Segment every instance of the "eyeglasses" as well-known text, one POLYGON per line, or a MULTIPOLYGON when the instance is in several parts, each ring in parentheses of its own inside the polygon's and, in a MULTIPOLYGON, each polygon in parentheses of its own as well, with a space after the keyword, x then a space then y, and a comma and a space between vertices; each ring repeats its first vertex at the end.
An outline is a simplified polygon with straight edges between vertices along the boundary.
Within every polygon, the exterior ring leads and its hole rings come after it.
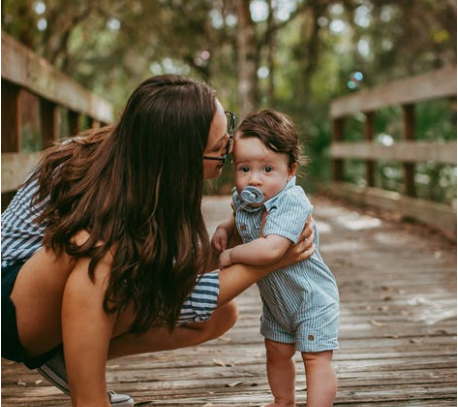
POLYGON ((233 136, 233 132, 235 128, 236 119, 236 115, 235 114, 231 112, 225 111, 225 113, 227 120, 227 133, 229 136, 227 143, 225 147, 225 153, 221 156, 203 156, 203 159, 209 160, 220 161, 224 164, 226 162, 230 149, 232 142, 233 136))

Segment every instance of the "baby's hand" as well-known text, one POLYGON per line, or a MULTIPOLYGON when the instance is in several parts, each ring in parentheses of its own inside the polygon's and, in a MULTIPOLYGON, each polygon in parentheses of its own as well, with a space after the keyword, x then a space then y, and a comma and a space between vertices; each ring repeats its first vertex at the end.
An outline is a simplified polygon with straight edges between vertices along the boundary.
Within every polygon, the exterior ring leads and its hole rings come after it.
POLYGON ((221 253, 225 250, 227 249, 228 241, 228 233, 226 229, 222 227, 218 227, 215 232, 212 238, 211 243, 211 244, 213 248, 216 252, 221 253))
POLYGON ((222 269, 223 269, 232 265, 233 264, 231 260, 230 253, 232 249, 227 249, 229 250, 225 250, 220 254, 219 261, 219 268, 222 269))

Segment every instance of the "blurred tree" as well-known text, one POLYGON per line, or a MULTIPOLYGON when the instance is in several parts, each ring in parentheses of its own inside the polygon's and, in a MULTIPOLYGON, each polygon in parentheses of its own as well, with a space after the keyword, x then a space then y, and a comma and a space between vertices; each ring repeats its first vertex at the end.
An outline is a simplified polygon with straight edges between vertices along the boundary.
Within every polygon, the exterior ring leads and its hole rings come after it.
MULTIPOLYGON (((303 104, 315 99, 317 88, 313 83, 323 70, 331 75, 326 86, 327 97, 353 91, 346 86, 351 73, 357 69, 365 74, 359 87, 375 84, 398 77, 426 71, 456 61, 456 0, 437 2, 429 0, 414 0, 407 2, 388 0, 197 0, 191 2, 183 0, 101 0, 94 2, 47 0, 3 0, 2 5, 2 26, 4 30, 42 55, 61 70, 119 104, 138 82, 149 74, 170 71, 181 72, 214 83, 220 88, 228 84, 233 95, 239 86, 238 104, 242 112, 246 112, 244 105, 255 107, 264 101, 272 102, 287 91, 275 89, 278 84, 301 91, 295 95, 303 104), (288 83, 282 77, 289 76, 288 83)), ((231 104, 237 99, 231 95, 231 104)))
POLYGON ((240 115, 243 117, 258 106, 257 84, 258 54, 257 49, 255 25, 252 19, 250 8, 251 0, 236 0, 238 24, 237 27, 238 65, 238 90, 240 115))
MULTIPOLYGON (((2 0, 2 29, 48 59, 58 69, 112 102, 119 110, 135 86, 148 75, 168 72, 180 73, 208 82, 215 87, 226 108, 238 112, 240 117, 258 106, 272 106, 290 115, 297 124, 306 145, 306 152, 314 158, 306 172, 321 184, 328 174, 327 151, 330 131, 328 117, 329 102, 331 98, 401 77, 428 71, 456 61, 456 0, 438 2, 431 0, 205 0, 100 0, 96 2, 69 0, 2 0)), ((421 135, 423 123, 419 123, 418 131, 421 135)))

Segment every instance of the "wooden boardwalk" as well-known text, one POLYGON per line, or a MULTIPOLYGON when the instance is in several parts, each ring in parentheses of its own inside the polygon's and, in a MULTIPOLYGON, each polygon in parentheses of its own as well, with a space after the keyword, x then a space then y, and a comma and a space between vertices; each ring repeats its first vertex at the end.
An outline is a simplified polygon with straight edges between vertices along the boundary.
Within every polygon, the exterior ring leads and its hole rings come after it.
MULTIPOLYGON (((334 360, 339 382, 335 406, 416 407, 456 406, 456 246, 436 234, 421 227, 361 214, 322 199, 315 199, 315 218, 321 233, 321 252, 338 280, 341 298, 340 350, 336 351, 334 360)), ((110 361, 107 376, 110 389, 131 394, 135 398, 137 406, 183 406, 188 407, 259 406, 270 400, 264 364, 264 350, 262 338, 258 332, 260 304, 256 287, 252 287, 239 297, 240 317, 235 327, 222 338, 200 346, 177 351, 142 355, 110 361)), ((2 407, 70 407, 69 399, 51 386, 36 373, 2 359, 2 407)), ((229 211, 228 198, 206 198, 204 203, 209 229, 213 230, 215 223, 229 211)), ((304 371, 298 355, 297 396, 299 406, 305 406, 305 382, 304 371)))

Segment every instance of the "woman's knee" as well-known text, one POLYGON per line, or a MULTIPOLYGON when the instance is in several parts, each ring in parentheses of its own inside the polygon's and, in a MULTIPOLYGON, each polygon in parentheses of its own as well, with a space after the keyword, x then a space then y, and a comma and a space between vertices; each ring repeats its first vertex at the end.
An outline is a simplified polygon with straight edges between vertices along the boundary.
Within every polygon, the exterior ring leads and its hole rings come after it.
POLYGON ((236 301, 233 300, 217 308, 214 312, 209 322, 212 324, 212 328, 209 333, 210 333, 211 337, 210 339, 214 339, 224 334, 232 328, 235 324, 238 318, 238 309, 236 301))

